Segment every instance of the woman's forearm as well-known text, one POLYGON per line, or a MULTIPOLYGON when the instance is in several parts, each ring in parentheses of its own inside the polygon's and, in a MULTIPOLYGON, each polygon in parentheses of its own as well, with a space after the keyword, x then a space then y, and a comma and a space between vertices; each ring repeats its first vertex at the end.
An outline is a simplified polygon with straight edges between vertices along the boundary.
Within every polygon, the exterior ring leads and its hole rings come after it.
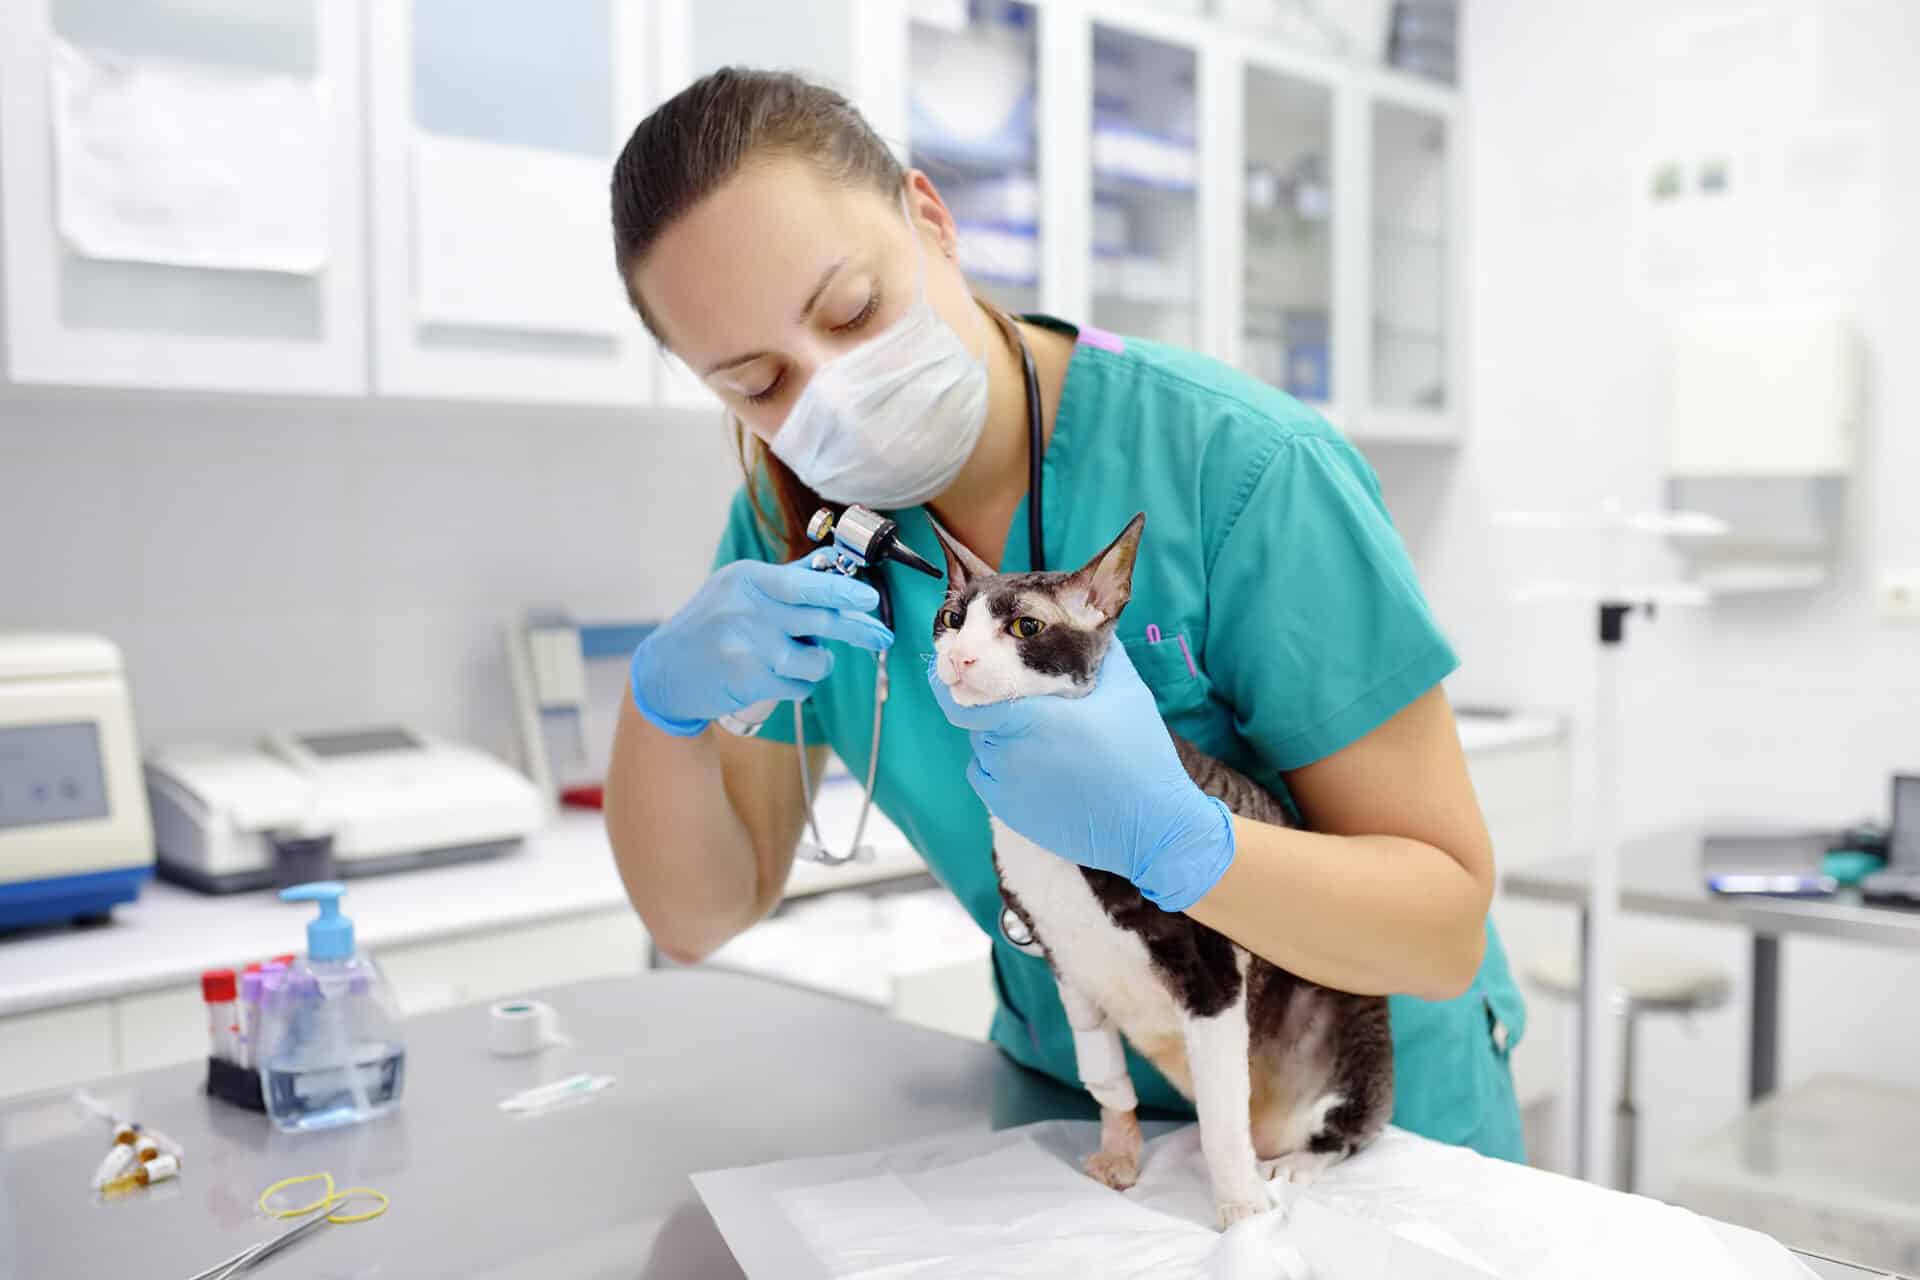
POLYGON ((1409 838, 1379 835, 1336 836, 1279 827, 1235 816, 1236 856, 1214 888, 1190 907, 1186 913, 1286 970, 1328 987, 1360 994, 1410 994, 1431 1000, 1459 996, 1470 986, 1483 954, 1488 890, 1459 860, 1433 845, 1409 838))
POLYGON ((791 841, 783 857, 777 843, 788 825, 778 807, 797 798, 798 785, 755 787, 751 755, 743 754, 730 771, 723 763, 723 735, 712 731, 688 739, 667 735, 633 711, 630 702, 622 709, 606 786, 606 825, 622 882, 657 947, 683 964, 699 960, 761 918, 778 899, 790 860, 791 841))

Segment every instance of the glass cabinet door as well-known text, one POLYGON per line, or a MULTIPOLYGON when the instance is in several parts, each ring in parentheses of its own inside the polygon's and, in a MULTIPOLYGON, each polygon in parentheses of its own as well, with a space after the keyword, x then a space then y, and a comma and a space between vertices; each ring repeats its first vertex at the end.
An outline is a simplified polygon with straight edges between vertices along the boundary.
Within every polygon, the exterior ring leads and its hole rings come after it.
POLYGON ((1375 101, 1371 115, 1372 240, 1370 318, 1371 345, 1370 400, 1373 407, 1385 411, 1443 413, 1452 408, 1453 389, 1449 384, 1450 313, 1448 129, 1444 118, 1391 102, 1375 101))
POLYGON ((1329 87, 1251 64, 1246 68, 1244 92, 1245 179, 1242 345, 1244 369, 1302 400, 1323 405, 1333 400, 1332 325, 1334 260, 1333 92, 1329 87))
POLYGON ((646 8, 634 0, 558 0, 535 6, 444 0, 395 0, 366 7, 372 22, 370 73, 375 387, 383 394, 546 403, 646 404, 653 400, 654 345, 631 312, 609 254, 607 181, 614 157, 643 110, 649 52, 646 8))
POLYGON ((1091 319, 1102 328, 1190 347, 1198 345, 1198 230, 1197 58, 1194 50, 1098 23, 1093 27, 1093 97, 1091 127, 1092 209, 1091 319))
POLYGON ((5 277, 5 377, 20 383, 283 394, 363 395, 367 387, 363 137, 365 120, 358 92, 366 42, 359 6, 300 0, 230 5, 184 0, 6 0, 0 21, 0 277, 5 277))
POLYGON ((1037 60, 1036 15, 1030 5, 1003 0, 922 3, 914 4, 909 34, 910 64, 909 136, 910 164, 927 172, 955 216, 960 266, 979 293, 1011 313, 1039 311, 1041 174, 1037 140, 1037 60))

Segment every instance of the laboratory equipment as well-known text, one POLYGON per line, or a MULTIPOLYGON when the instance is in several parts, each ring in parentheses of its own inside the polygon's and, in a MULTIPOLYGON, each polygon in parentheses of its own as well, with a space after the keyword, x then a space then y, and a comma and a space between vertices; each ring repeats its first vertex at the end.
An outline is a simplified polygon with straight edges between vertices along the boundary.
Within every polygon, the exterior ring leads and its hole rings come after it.
POLYGON ((140 783, 138 749, 128 688, 118 648, 103 636, 77 634, 0 633, 0 930, 106 914, 117 904, 133 901, 153 869, 153 835, 145 792, 140 783))
MULTIPOLYGON (((1595 662, 1586 778, 1591 874, 1582 914, 1582 970, 1589 975, 1615 972, 1615 935, 1620 904, 1620 869, 1624 802, 1620 793, 1621 707, 1626 700, 1619 696, 1620 666, 1630 618, 1638 612, 1651 621, 1660 607, 1705 605, 1707 594, 1696 586, 1666 582, 1632 582, 1624 555, 1634 535, 1709 538, 1725 533, 1724 523, 1697 512, 1665 510, 1630 512, 1616 499, 1607 499, 1594 511, 1509 511, 1496 514, 1494 523, 1505 528, 1582 535, 1602 557, 1604 568, 1592 581, 1557 577, 1527 583, 1514 595, 1517 601, 1572 601, 1592 610, 1595 662)), ((1575 1166, 1581 1177, 1599 1183, 1616 1171, 1606 1092, 1616 1039, 1609 1001, 1603 999, 1598 979, 1582 983, 1572 1131, 1575 1166)))
POLYGON ((1920 908, 1920 775, 1895 775, 1892 784, 1892 815, 1885 843, 1886 867, 1864 877, 1859 881, 1863 898, 1874 905, 1920 908))
POLYGON ((546 805, 529 780, 483 751, 397 726, 271 735, 256 750, 200 745, 156 749, 148 755, 146 775, 163 875, 208 893, 268 887, 275 881, 275 839, 332 837, 332 854, 341 875, 351 876, 494 856, 510 850, 545 821, 546 805))
POLYGON ((317 903, 319 913, 308 924, 308 953, 286 971, 284 983, 264 999, 257 1066, 267 1113, 282 1131, 301 1131, 362 1122, 384 1113, 399 1101, 403 1090, 405 1052, 397 1022, 397 1006, 386 978, 370 956, 356 949, 352 921, 339 912, 344 886, 336 882, 321 882, 282 890, 281 899, 317 903))
POLYGON ((1749 827, 1745 829, 1712 831, 1703 840, 1701 859, 1705 881, 1714 894, 1751 894, 1790 897, 1828 897, 1838 889, 1838 881, 1821 869, 1834 832, 1823 829, 1749 827))
POLYGON ((1891 865, 1911 869, 1920 869, 1920 775, 1895 775, 1892 785, 1891 822, 1887 838, 1887 856, 1891 865))
POLYGON ((1872 905, 1911 908, 1920 908, 1920 869, 1892 867, 1865 877, 1859 884, 1863 899, 1872 905))
POLYGON ((1731 895, 1749 894, 1801 898, 1830 897, 1838 890, 1838 881, 1833 876, 1811 871, 1782 871, 1767 872, 1724 872, 1707 874, 1707 885, 1716 894, 1731 895))

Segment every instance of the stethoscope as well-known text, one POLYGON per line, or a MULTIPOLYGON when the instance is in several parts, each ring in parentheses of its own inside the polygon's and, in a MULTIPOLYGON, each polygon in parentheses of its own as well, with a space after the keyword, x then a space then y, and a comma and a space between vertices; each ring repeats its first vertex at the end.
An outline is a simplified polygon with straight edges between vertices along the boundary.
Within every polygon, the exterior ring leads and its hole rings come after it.
MULTIPOLYGON (((856 503, 837 513, 823 506, 810 519, 806 534, 815 542, 832 544, 812 554, 808 566, 821 572, 835 572, 867 582, 879 595, 876 617, 891 630, 893 618, 891 595, 880 569, 890 560, 938 579, 940 571, 900 540, 897 522, 856 503)), ((808 837, 796 845, 796 858, 831 866, 874 861, 875 851, 863 841, 870 814, 889 684, 886 660, 876 659, 872 744, 864 782, 865 794, 850 848, 843 854, 830 850, 821 838, 815 818, 802 715, 795 714, 795 735, 808 837)), ((1044 569, 1042 493, 1043 424, 1037 371, 1031 352, 1016 324, 1000 320, 1019 348, 1023 366, 1029 437, 1029 496, 1027 524, 1031 568, 1044 569)), ((769 699, 718 719, 719 725, 744 737, 756 734, 779 703, 769 699)), ((1009 942, 1023 950, 1033 945, 1030 933, 1012 912, 1002 912, 1001 927, 1009 942), (1024 943, 1008 931, 1010 923, 1027 936, 1024 943)))

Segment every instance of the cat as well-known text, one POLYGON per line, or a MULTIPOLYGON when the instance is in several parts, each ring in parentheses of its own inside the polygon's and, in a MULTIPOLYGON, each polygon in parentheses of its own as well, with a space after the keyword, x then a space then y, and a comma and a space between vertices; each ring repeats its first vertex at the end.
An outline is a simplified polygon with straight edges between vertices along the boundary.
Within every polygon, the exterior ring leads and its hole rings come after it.
MULTIPOLYGON (((1195 1105, 1219 1221, 1223 1228, 1268 1208, 1267 1175, 1303 1185, 1377 1137, 1393 1108, 1392 1049, 1386 999, 1334 991, 1292 974, 1182 913, 1163 912, 1121 876, 1077 865, 1034 844, 994 818, 994 859, 1012 939, 1047 959, 1073 1030, 1079 1076, 1101 1106, 1101 1147, 1085 1161, 1086 1173, 1112 1188, 1126 1190, 1137 1178, 1142 1138, 1120 1041, 1122 1035, 1195 1105)), ((1130 588, 1145 517, 1141 512, 1109 545, 1078 571, 999 574, 935 524, 946 558, 948 592, 933 624, 936 669, 957 703, 975 705, 1037 694, 1083 696, 1092 690, 1130 588)), ((1294 825, 1282 801, 1249 778, 1172 735, 1180 760, 1195 784, 1239 815, 1275 825, 1294 825)))

